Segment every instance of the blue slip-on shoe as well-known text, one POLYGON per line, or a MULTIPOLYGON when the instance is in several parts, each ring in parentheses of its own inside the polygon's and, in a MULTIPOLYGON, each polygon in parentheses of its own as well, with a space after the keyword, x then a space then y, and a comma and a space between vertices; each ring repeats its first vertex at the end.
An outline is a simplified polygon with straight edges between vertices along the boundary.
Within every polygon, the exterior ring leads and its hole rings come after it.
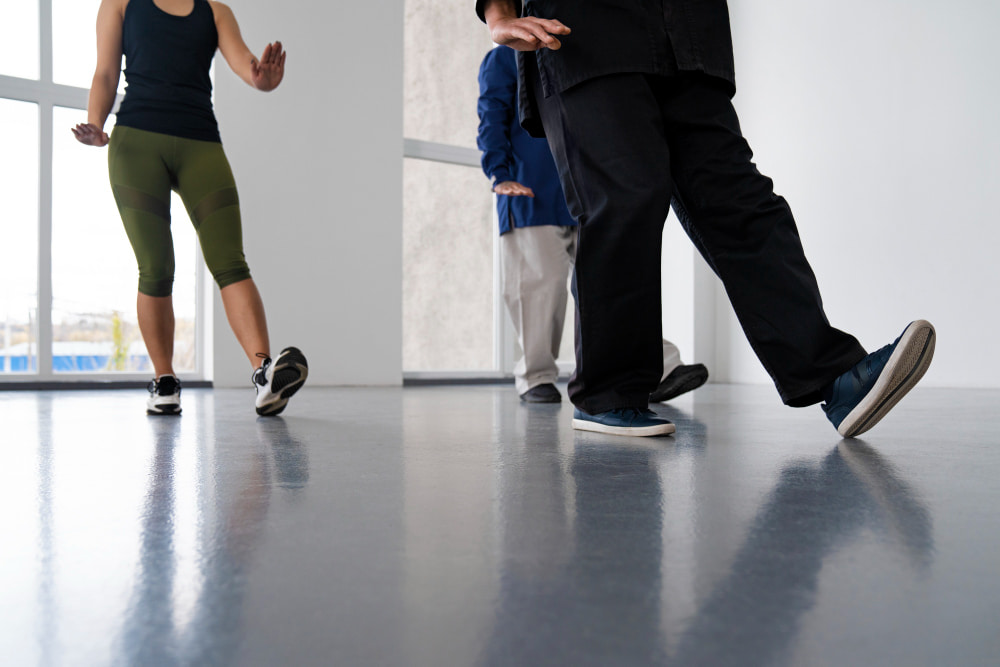
POLYGON ((620 408, 593 415, 576 408, 574 412, 573 429, 616 435, 633 436, 647 436, 668 435, 675 432, 675 425, 668 420, 658 416, 652 411, 648 409, 628 408, 620 408))
POLYGON ((936 334, 933 325, 924 320, 917 320, 909 324, 895 342, 868 355, 852 368, 834 380, 831 394, 828 401, 821 406, 829 419, 843 437, 854 437, 874 427, 923 376, 931 362, 935 346, 936 334))

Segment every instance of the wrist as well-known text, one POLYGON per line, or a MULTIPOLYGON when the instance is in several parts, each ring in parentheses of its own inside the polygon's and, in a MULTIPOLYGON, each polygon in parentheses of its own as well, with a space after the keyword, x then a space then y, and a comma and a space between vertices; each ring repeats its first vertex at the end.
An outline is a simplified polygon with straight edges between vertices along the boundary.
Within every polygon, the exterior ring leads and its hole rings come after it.
POLYGON ((488 27, 492 29, 496 23, 505 20, 514 19, 518 18, 518 13, 516 8, 511 0, 487 0, 484 10, 483 16, 488 27))

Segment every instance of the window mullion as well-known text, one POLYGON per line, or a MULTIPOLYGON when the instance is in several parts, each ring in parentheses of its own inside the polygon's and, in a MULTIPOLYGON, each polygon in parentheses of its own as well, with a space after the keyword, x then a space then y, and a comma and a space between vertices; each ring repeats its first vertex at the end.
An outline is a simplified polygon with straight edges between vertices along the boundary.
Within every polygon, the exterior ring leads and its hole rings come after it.
POLYGON ((39 379, 46 380, 52 378, 52 317, 51 313, 52 297, 52 224, 53 144, 53 111, 52 98, 47 89, 52 86, 53 69, 52 0, 40 0, 39 7, 40 52, 39 57, 40 68, 39 123, 39 209, 38 278, 38 316, 37 323, 38 341, 37 358, 39 379))
POLYGON ((39 0, 40 54, 40 81, 44 84, 53 84, 53 63, 54 59, 53 48, 53 39, 52 0, 39 0))
POLYGON ((52 358, 52 254, 53 127, 53 106, 47 94, 39 103, 39 192, 38 287, 38 313, 37 317, 38 345, 37 353, 38 365, 38 375, 40 379, 50 379, 53 373, 52 358))

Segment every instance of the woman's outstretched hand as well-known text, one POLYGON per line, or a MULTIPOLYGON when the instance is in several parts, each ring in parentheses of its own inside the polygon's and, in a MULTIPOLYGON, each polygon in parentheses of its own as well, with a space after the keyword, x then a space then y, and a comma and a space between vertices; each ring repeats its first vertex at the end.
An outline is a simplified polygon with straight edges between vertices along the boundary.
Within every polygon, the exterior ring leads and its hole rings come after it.
POLYGON ((279 85, 283 78, 286 53, 283 49, 280 40, 268 45, 265 48, 259 62, 255 58, 251 62, 251 74, 254 87, 262 91, 271 91, 279 85))
POLYGON ((76 139, 83 144, 98 147, 103 147, 107 145, 109 141, 109 135, 95 125, 90 123, 81 123, 71 129, 76 139))

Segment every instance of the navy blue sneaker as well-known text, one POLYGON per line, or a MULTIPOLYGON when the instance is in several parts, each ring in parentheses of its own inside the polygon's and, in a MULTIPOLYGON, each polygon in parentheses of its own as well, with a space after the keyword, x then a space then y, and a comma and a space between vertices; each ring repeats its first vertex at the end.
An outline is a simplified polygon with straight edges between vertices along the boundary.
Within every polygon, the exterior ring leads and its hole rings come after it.
POLYGON ((852 368, 834 381, 829 398, 822 407, 829 419, 843 437, 854 437, 874 427, 923 376, 931 362, 935 346, 936 334, 933 326, 928 321, 918 320, 909 324, 895 342, 868 355, 852 368))
POLYGON ((576 408, 574 412, 573 429, 616 435, 635 436, 647 436, 668 435, 675 432, 675 425, 668 420, 660 417, 649 409, 627 408, 621 408, 593 415, 576 408))

